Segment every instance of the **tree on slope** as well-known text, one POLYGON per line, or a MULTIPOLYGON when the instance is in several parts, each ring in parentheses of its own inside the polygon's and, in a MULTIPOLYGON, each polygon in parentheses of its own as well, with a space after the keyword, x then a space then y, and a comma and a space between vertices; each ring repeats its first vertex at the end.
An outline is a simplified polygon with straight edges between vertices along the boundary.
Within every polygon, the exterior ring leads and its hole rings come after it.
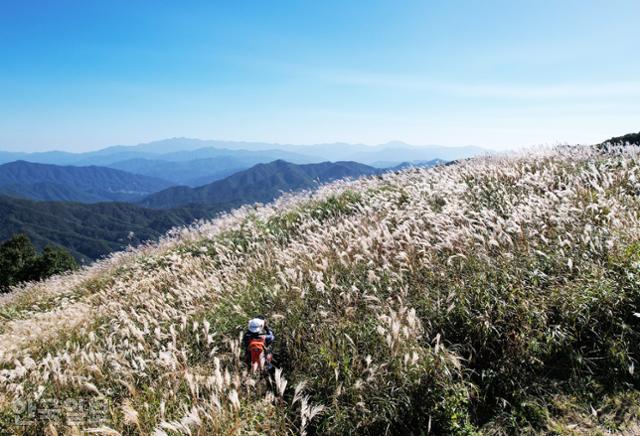
POLYGON ((26 234, 17 234, 0 245, 0 292, 7 292, 10 287, 26 281, 40 280, 56 274, 77 268, 77 263, 70 253, 60 247, 48 246, 39 254, 26 234))

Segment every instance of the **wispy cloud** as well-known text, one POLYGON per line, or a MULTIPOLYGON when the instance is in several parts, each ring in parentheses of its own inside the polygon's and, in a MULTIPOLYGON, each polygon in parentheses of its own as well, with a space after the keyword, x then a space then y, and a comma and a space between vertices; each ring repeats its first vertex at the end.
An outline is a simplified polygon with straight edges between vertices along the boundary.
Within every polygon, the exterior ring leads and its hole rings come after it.
POLYGON ((309 72, 314 78, 331 83, 345 85, 394 89, 411 91, 428 92, 464 97, 501 98, 520 99, 550 99, 592 97, 605 97, 636 96, 640 95, 640 81, 585 83, 525 84, 461 83, 440 81, 417 76, 348 71, 322 71, 320 72, 309 72))
POLYGON ((545 100, 575 98, 604 98, 640 96, 640 81, 617 81, 585 82, 580 80, 549 83, 517 82, 504 82, 500 83, 488 81, 449 81, 423 74, 403 74, 338 68, 323 66, 312 67, 305 65, 262 59, 233 58, 230 62, 263 72, 268 71, 277 75, 286 76, 288 80, 297 78, 304 81, 367 88, 387 89, 417 93, 429 93, 450 96, 474 98, 490 98, 532 100, 545 100))

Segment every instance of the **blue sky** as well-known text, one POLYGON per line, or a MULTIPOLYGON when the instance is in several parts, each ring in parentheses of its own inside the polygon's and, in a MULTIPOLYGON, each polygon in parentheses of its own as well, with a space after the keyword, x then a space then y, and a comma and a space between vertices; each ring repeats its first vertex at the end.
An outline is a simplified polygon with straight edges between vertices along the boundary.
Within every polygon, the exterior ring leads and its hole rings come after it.
POLYGON ((131 144, 175 136, 288 143, 359 142, 372 144, 398 140, 416 144, 477 145, 498 148, 558 142, 591 143, 618 134, 640 130, 640 2, 611 0, 407 1, 176 1, 6 0, 0 12, 0 150, 89 150, 115 144, 131 144))

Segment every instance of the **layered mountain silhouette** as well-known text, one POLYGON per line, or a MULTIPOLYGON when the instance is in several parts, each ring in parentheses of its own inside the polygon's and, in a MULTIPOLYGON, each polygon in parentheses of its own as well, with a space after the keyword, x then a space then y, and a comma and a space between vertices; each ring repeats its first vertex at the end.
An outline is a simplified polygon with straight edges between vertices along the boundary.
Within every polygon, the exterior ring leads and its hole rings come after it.
MULTIPOLYGON (((217 213, 248 203, 269 201, 284 192, 312 188, 320 183, 341 178, 375 174, 380 170, 352 162, 344 162, 298 165, 279 160, 266 164, 260 164, 216 182, 198 188, 180 187, 170 188, 148 196, 139 205, 116 202, 106 202, 91 204, 63 201, 34 201, 0 196, 0 241, 20 232, 26 233, 39 248, 49 243, 60 245, 70 250, 75 257, 82 261, 94 259, 132 244, 155 239, 174 226, 187 225, 198 219, 214 217, 217 213)), ((0 180, 14 182, 29 180, 29 174, 39 177, 47 184, 50 180, 67 181, 61 174, 68 176, 63 166, 18 163, 0 166, 8 168, 0 180), (39 170, 50 176, 30 173, 39 170)), ((72 177, 83 177, 95 187, 100 185, 101 177, 117 174, 122 177, 130 175, 121 171, 96 167, 71 168, 82 171, 72 177), (97 172, 93 179, 84 174, 89 169, 97 172)), ((68 189, 61 193, 51 189, 51 195, 70 195, 70 186, 61 184, 68 189)), ((27 184, 20 187, 23 194, 26 189, 27 184)), ((78 184, 78 196, 83 193, 78 184)))
POLYGON ((321 183, 348 177, 356 177, 375 174, 380 171, 375 168, 354 162, 324 162, 316 164, 297 165, 281 160, 277 160, 267 164, 259 164, 247 170, 236 173, 226 178, 198 188, 192 188, 184 186, 169 188, 165 190, 151 195, 139 203, 142 205, 154 208, 167 208, 183 206, 192 204, 209 205, 224 205, 231 207, 238 204, 269 201, 275 198, 283 192, 312 188, 321 183))
POLYGON ((261 152, 252 152, 241 150, 232 150, 208 148, 195 150, 191 152, 187 151, 160 155, 157 159, 137 158, 107 164, 107 166, 133 173, 166 179, 171 181, 178 185, 183 185, 195 187, 204 185, 228 176, 239 171, 247 169, 259 163, 264 163, 279 159, 294 163, 311 163, 312 159, 297 154, 273 150, 261 152), (187 157, 196 157, 188 161, 187 157))
POLYGON ((17 161, 0 165, 0 193, 15 197, 39 200, 73 201, 88 203, 104 201, 136 201, 150 194, 164 189, 174 184, 158 178, 134 174, 114 169, 95 166, 83 167, 42 164, 23 161, 17 161))
POLYGON ((114 168, 133 173, 140 174, 152 177, 160 177, 165 178, 173 182, 177 185, 185 185, 194 187, 204 185, 228 176, 234 173, 248 168, 257 163, 250 161, 249 162, 230 157, 221 157, 219 158, 199 159, 183 162, 176 162, 146 159, 132 159, 114 163, 109 165, 110 168, 114 168))
MULTIPOLYGON (((270 201, 285 192, 316 188, 318 184, 342 178, 378 174, 385 168, 398 169, 408 166, 429 166, 440 162, 432 159, 452 156, 432 147, 415 147, 397 143, 375 146, 340 144, 325 144, 309 146, 223 141, 207 141, 185 138, 174 138, 135 146, 117 146, 86 153, 49 152, 39 153, 22 153, 0 152, 0 163, 11 161, 0 166, 0 241, 20 232, 26 232, 39 248, 50 242, 67 247, 78 260, 87 261, 132 244, 156 238, 171 227, 188 224, 247 203, 270 201), (336 162, 326 161, 341 156, 356 156, 372 166, 343 159, 336 162)), ((460 157, 479 150, 462 148, 453 151, 460 157)))
MULTIPOLYGON (((480 154, 486 154, 488 150, 475 146, 447 147, 434 145, 416 146, 397 141, 372 146, 360 144, 337 143, 309 145, 281 144, 253 142, 207 140, 187 138, 171 138, 130 146, 119 145, 84 153, 74 153, 55 151, 33 153, 11 152, 0 152, 0 164, 17 160, 62 165, 90 165, 107 166, 116 165, 119 169, 121 162, 136 159, 158 160, 172 162, 197 160, 223 156, 241 159, 247 159, 246 168, 258 163, 265 163, 280 159, 295 163, 316 163, 326 161, 354 161, 370 165, 376 162, 384 162, 386 166, 394 166, 406 161, 441 159, 448 160, 465 158, 480 154)), ((136 172, 132 166, 126 170, 136 172)))

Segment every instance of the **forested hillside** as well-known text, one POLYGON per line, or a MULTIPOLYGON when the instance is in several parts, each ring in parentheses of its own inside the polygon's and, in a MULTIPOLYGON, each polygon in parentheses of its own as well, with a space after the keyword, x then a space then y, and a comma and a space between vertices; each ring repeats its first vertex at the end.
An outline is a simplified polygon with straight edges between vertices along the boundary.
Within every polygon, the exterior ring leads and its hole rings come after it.
POLYGON ((92 203, 103 201, 134 201, 173 185, 172 183, 162 179, 129 173, 115 169, 93 166, 82 167, 42 164, 23 161, 17 161, 0 165, 0 194, 36 200, 69 201, 92 203))
POLYGON ((640 132, 636 133, 631 133, 616 137, 611 138, 606 141, 606 143, 617 144, 627 144, 625 143, 640 145, 640 132))
POLYGON ((198 188, 180 187, 174 187, 151 195, 139 203, 147 207, 162 208, 178 207, 191 204, 210 205, 224 204, 237 206, 247 203, 271 201, 285 192, 314 188, 323 183, 348 177, 355 178, 365 175, 377 174, 379 170, 372 167, 354 162, 326 162, 315 164, 298 165, 281 160, 277 160, 266 164, 259 164, 245 171, 241 171, 226 178, 198 188))
POLYGON ((196 220, 215 215, 216 209, 194 207, 169 210, 152 210, 125 203, 107 203, 85 204, 69 202, 39 202, 0 196, 0 242, 18 233, 26 233, 37 247, 43 248, 48 244, 63 246, 79 260, 86 263, 112 252, 150 240, 156 239, 172 227, 188 225, 196 220))

